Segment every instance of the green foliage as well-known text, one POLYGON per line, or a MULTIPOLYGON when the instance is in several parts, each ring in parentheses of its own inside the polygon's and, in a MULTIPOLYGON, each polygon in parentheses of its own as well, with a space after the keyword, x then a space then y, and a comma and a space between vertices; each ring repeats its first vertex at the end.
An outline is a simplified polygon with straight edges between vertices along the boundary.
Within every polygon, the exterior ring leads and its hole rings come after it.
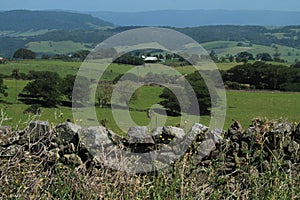
POLYGON ((277 65, 269 64, 262 62, 256 62, 252 64, 246 64, 237 66, 223 73, 223 80, 226 81, 237 82, 241 84, 249 84, 254 86, 258 89, 285 90, 294 90, 296 85, 292 87, 287 87, 286 83, 287 84, 298 84, 300 79, 300 69, 294 68, 289 68, 285 66, 281 65, 277 65))
POLYGON ((268 53, 258 53, 256 56, 256 60, 267 61, 272 61, 273 60, 271 55, 268 53))
POLYGON ((243 62, 245 63, 249 61, 250 60, 254 60, 254 58, 252 54, 248 52, 241 52, 237 54, 236 57, 236 62, 243 62))
POLYGON ((166 87, 163 91, 163 92, 159 97, 164 99, 164 100, 160 102, 160 104, 171 111, 171 113, 170 113, 172 116, 172 113, 180 113, 181 110, 179 102, 175 95, 172 91, 167 88, 166 87))
POLYGON ((144 64, 144 60, 143 59, 139 57, 133 56, 130 54, 125 54, 112 61, 115 63, 123 64, 136 65, 142 65, 144 64))
POLYGON ((35 77, 35 80, 31 82, 30 81, 22 91, 28 94, 32 97, 35 98, 42 99, 45 105, 50 106, 55 106, 60 102, 61 98, 61 88, 60 88, 62 80, 58 74, 55 72, 44 71, 40 72, 36 72, 37 77, 35 77))
POLYGON ((137 95, 133 90, 133 88, 137 87, 136 83, 130 80, 123 80, 125 81, 120 81, 118 82, 118 86, 115 91, 117 93, 118 97, 117 97, 119 102, 122 103, 126 103, 124 104, 129 105, 130 102, 136 100, 137 95))
POLYGON ((75 75, 68 75, 62 80, 61 89, 62 94, 64 94, 70 101, 72 98, 72 96, 74 84, 76 77, 75 75))
POLYGON ((19 49, 16 51, 15 52, 13 56, 13 58, 24 59, 35 59, 36 56, 34 52, 30 50, 22 48, 20 49, 19 49))
MULTIPOLYGON (((282 46, 289 47, 289 51, 291 51, 294 56, 283 55, 282 50, 280 55, 286 59, 290 57, 295 58, 300 45, 300 40, 294 39, 299 37, 299 26, 294 26, 278 27, 275 29, 271 29, 261 26, 237 26, 225 25, 223 26, 208 26, 188 28, 175 28, 175 30, 186 34, 198 42, 202 44, 207 42, 222 41, 234 43, 231 47, 236 47, 235 52, 229 52, 233 55, 242 51, 250 51, 256 55, 255 49, 260 48, 270 48, 275 43, 278 47, 282 46), (278 33, 286 36, 284 39, 276 37, 278 33), (238 43, 242 43, 242 46, 237 46, 238 43)), ((41 48, 41 46, 45 46, 48 41, 57 42, 56 45, 61 46, 57 43, 68 44, 68 41, 73 43, 73 47, 78 46, 76 50, 85 49, 92 49, 97 44, 103 41, 109 37, 123 31, 132 29, 137 27, 118 27, 114 29, 102 30, 88 28, 84 28, 89 24, 78 26, 80 23, 76 19, 76 23, 72 22, 70 23, 80 28, 64 30, 69 26, 64 26, 64 28, 54 28, 57 29, 33 37, 31 36, 23 36, 22 38, 16 37, 6 37, 0 38, 0 44, 1 48, 0 53, 3 56, 11 56, 16 49, 23 47, 29 47, 37 45, 41 50, 35 52, 48 53, 49 49, 41 48)), ((218 50, 221 46, 224 50, 228 44, 223 44, 207 49, 214 50, 219 54, 218 50)), ((44 23, 43 25, 48 26, 44 29, 51 29, 49 23, 44 23)), ((275 51, 273 50, 268 51, 261 51, 270 53, 275 51)), ((67 52, 59 52, 66 54, 73 51, 69 51, 67 52)), ((170 57, 166 55, 167 61, 170 57)), ((63 50, 60 46, 59 50, 63 50)), ((51 24, 56 22, 51 21, 51 24)), ((50 51, 53 52, 54 48, 50 51)), ((227 51, 224 55, 228 53, 227 51)))
POLYGON ((107 81, 106 82, 102 82, 99 86, 98 100, 98 103, 101 108, 103 104, 104 105, 106 106, 110 104, 111 96, 112 98, 113 87, 114 87, 112 83, 107 81))
POLYGON ((63 82, 63 87, 66 89, 64 94, 66 94, 71 101, 71 97, 72 97, 72 101, 81 102, 89 101, 90 100, 91 82, 88 78, 81 76, 76 76, 72 75, 66 77, 63 82))
MULTIPOLYGON (((200 114, 205 115, 210 114, 210 109, 212 101, 216 99, 217 95, 216 93, 214 94, 210 94, 208 90, 207 86, 204 80, 201 76, 199 72, 195 72, 186 76, 186 78, 191 85, 195 93, 199 104, 200 114)), ((194 108, 191 107, 190 110, 192 112, 194 108)), ((191 94, 191 92, 188 93, 191 94)))
POLYGON ((41 105, 39 104, 34 104, 30 106, 24 111, 25 114, 30 113, 34 114, 35 115, 40 115, 42 111, 41 109, 41 105))
POLYGON ((218 62, 218 57, 215 51, 211 51, 209 55, 211 59, 215 62, 218 62))
POLYGON ((296 68, 300 68, 300 62, 298 61, 299 62, 295 62, 295 63, 291 65, 291 67, 296 68))
POLYGON ((89 55, 90 51, 88 50, 83 50, 75 52, 72 56, 73 58, 77 58, 81 60, 83 60, 89 55))
POLYGON ((7 87, 8 86, 4 85, 3 80, 0 75, 0 94, 2 94, 6 97, 8 94, 6 91, 7 87))
POLYGON ((191 94, 195 93, 196 95, 200 111, 200 114, 208 114, 210 113, 211 101, 211 97, 207 88, 205 82, 199 73, 200 72, 194 72, 194 73, 187 75, 186 78, 189 83, 192 87, 193 91, 189 91, 188 92, 186 88, 180 88, 176 87, 172 88, 175 90, 176 88, 178 94, 181 94, 182 101, 183 101, 181 106, 186 106, 186 108, 184 107, 180 107, 179 102, 174 93, 170 90, 166 88, 160 96, 160 97, 166 99, 159 103, 172 112, 179 113, 183 111, 181 110, 186 110, 190 113, 194 113, 195 112, 195 108, 193 106, 190 102, 192 98, 191 94))

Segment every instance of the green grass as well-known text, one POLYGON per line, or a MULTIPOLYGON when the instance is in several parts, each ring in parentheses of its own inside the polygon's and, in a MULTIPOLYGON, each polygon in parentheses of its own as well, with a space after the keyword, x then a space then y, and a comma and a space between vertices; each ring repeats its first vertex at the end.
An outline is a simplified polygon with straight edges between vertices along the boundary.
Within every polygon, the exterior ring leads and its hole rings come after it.
MULTIPOLYGON (((241 52, 246 51, 253 54, 255 56, 257 55, 255 54, 266 52, 273 56, 274 53, 275 55, 275 50, 274 48, 270 46, 258 45, 254 44, 251 46, 237 46, 238 42, 230 41, 213 41, 215 42, 211 42, 203 43, 202 46, 208 51, 215 50, 215 51, 218 55, 219 56, 224 56, 228 54, 236 55, 237 53, 241 52)), ((281 58, 288 61, 289 63, 293 63, 297 58, 299 60, 300 53, 300 49, 293 48, 285 46, 279 45, 275 45, 278 47, 278 51, 281 55, 281 58)), ((278 38, 281 34, 277 34, 278 38)), ((242 43, 246 44, 248 43, 244 42, 242 43)))
MULTIPOLYGON (((292 121, 298 121, 300 118, 298 111, 300 107, 299 105, 300 93, 261 92, 227 91, 227 113, 225 125, 225 130, 232 124, 232 120, 238 120, 246 127, 254 117, 280 118, 282 117, 292 121)), ((158 103, 162 100, 159 97, 163 88, 159 87, 151 87, 147 86, 139 89, 137 93, 139 98, 131 104, 131 118, 139 125, 149 125, 153 126, 158 120, 158 125, 164 124, 165 120, 167 125, 177 125, 180 121, 180 117, 168 117, 167 119, 162 115, 156 113, 151 122, 147 116, 147 112, 141 110, 146 110, 152 107, 158 107, 158 103)), ((21 73, 27 73, 32 70, 45 70, 58 72, 63 77, 69 74, 76 74, 82 62, 67 62, 56 60, 20 60, 22 61, 10 62, 7 64, 0 65, 1 72, 5 75, 10 75, 13 69, 18 68, 21 73)), ((8 87, 8 97, 1 97, 0 107, 11 119, 3 123, 9 124, 14 126, 20 122, 28 121, 32 116, 23 114, 23 111, 27 109, 30 105, 24 105, 20 99, 16 102, 16 81, 11 79, 6 79, 5 83, 8 87)), ((71 107, 65 107, 59 106, 56 108, 42 108, 42 115, 38 118, 41 120, 47 120, 55 123, 59 123, 73 118, 71 107), (64 113, 63 117, 58 117, 60 113, 64 113)), ((107 69, 102 79, 107 80, 112 80, 120 74, 123 74, 131 70, 137 72, 133 66, 125 65, 112 64, 107 69)), ((110 108, 96 108, 99 122, 108 117, 108 127, 119 133, 120 131, 113 118, 110 108)), ((139 74, 143 76, 150 72, 155 72, 153 66, 147 65, 144 67, 139 67, 139 74)), ((178 72, 184 74, 192 73, 195 69, 191 66, 175 67, 178 72)), ((238 63, 216 63, 219 68, 225 70, 234 66, 238 63)), ((22 91, 28 81, 18 80, 18 92, 22 91)), ((174 74, 170 68, 169 67, 158 68, 165 74, 174 74)), ((201 122, 209 126, 210 116, 201 116, 201 122)))
POLYGON ((62 41, 58 42, 52 41, 41 41, 37 42, 31 42, 26 45, 28 49, 29 49, 35 52, 42 52, 48 54, 66 54, 80 50, 89 50, 91 49, 87 47, 91 45, 92 44, 86 43, 82 43, 70 41, 62 41))
POLYGON ((43 29, 41 30, 29 30, 24 32, 12 31, 0 31, 0 36, 11 37, 28 37, 32 36, 41 35, 46 33, 52 30, 44 29, 43 29))
POLYGON ((66 62, 59 60, 18 60, 20 61, 9 62, 5 64, 0 65, 1 73, 1 74, 6 75, 11 75, 13 69, 19 69, 20 74, 21 73, 26 73, 26 74, 30 71, 53 71, 59 73, 61 77, 65 77, 68 74, 76 74, 81 64, 81 62, 66 62))
POLYGON ((242 125, 247 126, 250 124, 250 120, 256 117, 266 117, 270 119, 277 119, 281 118, 286 119, 290 121, 295 121, 299 122, 300 117, 300 113, 298 112, 300 109, 299 101, 300 97, 300 93, 293 93, 271 92, 262 91, 258 92, 232 91, 227 91, 227 112, 225 128, 232 124, 232 120, 236 120, 241 121, 242 125))
MULTIPOLYGON (((258 117, 265 117, 272 119, 284 118, 290 121, 299 121, 300 117, 300 104, 299 106, 300 93, 288 93, 261 91, 257 92, 237 91, 227 91, 227 114, 224 128, 227 129, 232 124, 233 120, 239 120, 244 127, 248 126, 253 118, 258 117)), ((130 106, 132 109, 130 112, 132 118, 138 125, 151 125, 153 128, 158 120, 158 125, 162 125, 166 121, 166 125, 177 125, 180 121, 180 117, 168 117, 167 119, 162 115, 155 113, 150 124, 150 120, 147 116, 147 112, 141 110, 147 110, 153 106, 158 107, 158 102, 162 101, 159 97, 162 91, 163 87, 156 87, 144 86, 137 91, 138 96, 137 100, 132 102, 130 106)), ((8 124, 14 127, 18 125, 22 126, 22 123, 27 121, 34 116, 22 113, 31 105, 24 105, 20 100, 16 102, 16 89, 15 80, 5 80, 5 83, 8 87, 8 97, 1 97, 0 109, 2 109, 10 119, 3 124, 8 124)), ((68 119, 73 119, 72 111, 70 107, 59 106, 56 108, 42 108, 42 115, 38 118, 41 120, 47 120, 55 124, 65 121, 68 119), (64 113, 63 117, 59 117, 59 113, 64 113)), ((100 121, 108 117, 108 127, 117 132, 120 132, 120 130, 115 122, 110 108, 97 108, 96 110, 99 122, 100 121)), ((18 91, 22 91, 28 81, 24 81, 18 80, 18 91)), ((201 123, 209 125, 210 120, 210 116, 201 116, 201 123)))
MULTIPOLYGON (((78 71, 82 64, 82 62, 71 61, 53 60, 19 60, 17 61, 13 61, 9 62, 6 64, 1 64, 0 67, 0 74, 7 75, 5 76, 11 75, 13 69, 19 69, 19 72, 27 74, 30 71, 50 71, 57 72, 62 78, 69 74, 76 75, 78 71)), ((132 66, 126 65, 111 64, 106 70, 105 77, 104 75, 103 79, 110 80, 114 79, 116 77, 120 74, 122 74, 126 72, 131 69, 132 69, 132 66)), ((101 72, 101 68, 99 65, 99 69, 101 72)))

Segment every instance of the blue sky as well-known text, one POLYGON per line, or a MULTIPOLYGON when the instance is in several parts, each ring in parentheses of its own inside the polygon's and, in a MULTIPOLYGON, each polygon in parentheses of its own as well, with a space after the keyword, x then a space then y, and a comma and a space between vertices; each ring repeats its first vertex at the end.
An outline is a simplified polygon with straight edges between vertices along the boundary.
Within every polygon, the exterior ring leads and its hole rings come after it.
POLYGON ((25 9, 39 10, 54 9, 58 9, 80 11, 141 11, 154 10, 177 9, 181 10, 202 9, 216 9, 237 10, 241 9, 254 10, 270 10, 293 11, 300 11, 300 1, 298 0, 225 0, 152 0, 1 0, 0 10, 25 9))

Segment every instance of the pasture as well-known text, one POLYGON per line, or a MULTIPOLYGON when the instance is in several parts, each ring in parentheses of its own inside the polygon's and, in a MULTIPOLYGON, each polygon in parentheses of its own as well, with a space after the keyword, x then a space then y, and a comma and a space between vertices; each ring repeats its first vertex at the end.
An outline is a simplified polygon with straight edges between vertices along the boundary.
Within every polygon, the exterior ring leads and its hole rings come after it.
MULTIPOLYGON (((240 52, 246 51, 253 54, 254 56, 259 53, 262 53, 267 52, 271 55, 275 54, 275 49, 271 46, 260 45, 254 44, 249 45, 249 43, 247 42, 225 41, 212 41, 214 42, 209 42, 201 44, 207 51, 211 51, 214 50, 218 55, 223 56, 230 54, 235 55, 240 52), (238 47, 238 43, 242 43, 244 45, 239 46, 238 47)), ((299 59, 300 51, 299 49, 281 45, 276 45, 278 48, 278 53, 280 53, 282 59, 286 60, 290 63, 294 63, 295 59, 299 59)), ((277 35, 278 37, 282 35, 283 34, 279 33, 277 35)))
MULTIPOLYGON (((252 119, 256 117, 265 117, 269 119, 286 119, 290 121, 299 121, 300 117, 300 113, 298 112, 300 109, 300 93, 288 93, 265 91, 227 91, 227 111, 224 129, 226 130, 232 123, 234 119, 240 121, 243 126, 246 127, 250 124, 252 119)), ((8 97, 1 97, 1 101, 0 105, 2 121, 3 125, 10 125, 16 128, 22 127, 23 128, 28 120, 37 119, 49 121, 54 124, 60 123, 70 119, 73 121, 72 108, 67 106, 59 106, 55 108, 46 108, 42 107, 42 113, 40 117, 22 113, 30 106, 25 103, 20 96, 16 102, 16 92, 20 92, 24 88, 28 81, 20 80, 17 81, 18 89, 16 90, 16 81, 11 79, 5 79, 5 83, 8 87, 8 97)), ((131 110, 130 114, 134 122, 140 125, 148 125, 152 127, 163 125, 165 119, 167 125, 177 125, 180 121, 180 117, 168 117, 167 119, 162 115, 156 112, 150 123, 146 110, 152 107, 158 107, 158 103, 162 100, 159 97, 162 91, 163 87, 144 86, 138 90, 136 100, 132 101, 130 105, 131 110)), ((112 113, 111 108, 101 108, 97 107, 96 109, 98 120, 99 122, 107 117, 108 121, 107 126, 113 130, 120 133, 120 130, 114 120, 112 113)), ((210 116, 201 116, 200 121, 202 123, 208 125, 210 121, 210 116)))

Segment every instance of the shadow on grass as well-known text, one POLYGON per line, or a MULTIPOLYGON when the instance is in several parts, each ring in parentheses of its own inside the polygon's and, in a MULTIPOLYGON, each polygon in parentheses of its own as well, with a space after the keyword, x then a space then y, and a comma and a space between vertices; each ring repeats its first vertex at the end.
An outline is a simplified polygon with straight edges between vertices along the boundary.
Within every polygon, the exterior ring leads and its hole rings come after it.
MULTIPOLYGON (((166 110, 162 108, 152 108, 153 111, 158 114, 163 115, 167 114, 167 116, 177 117, 181 116, 181 114, 177 112, 169 111, 171 110, 166 110)), ((127 110, 128 108, 127 106, 113 104, 115 105, 111 106, 115 109, 127 110)), ((149 112, 149 108, 145 109, 129 108, 130 112, 131 111, 144 112, 149 112)))
POLYGON ((0 104, 6 104, 11 105, 15 103, 4 100, 1 100, 0 98, 0 104))
POLYGON ((29 105, 41 105, 42 107, 49 108, 57 108, 57 106, 52 104, 48 102, 43 101, 39 99, 27 98, 20 98, 19 101, 20 101, 24 104, 29 105))

